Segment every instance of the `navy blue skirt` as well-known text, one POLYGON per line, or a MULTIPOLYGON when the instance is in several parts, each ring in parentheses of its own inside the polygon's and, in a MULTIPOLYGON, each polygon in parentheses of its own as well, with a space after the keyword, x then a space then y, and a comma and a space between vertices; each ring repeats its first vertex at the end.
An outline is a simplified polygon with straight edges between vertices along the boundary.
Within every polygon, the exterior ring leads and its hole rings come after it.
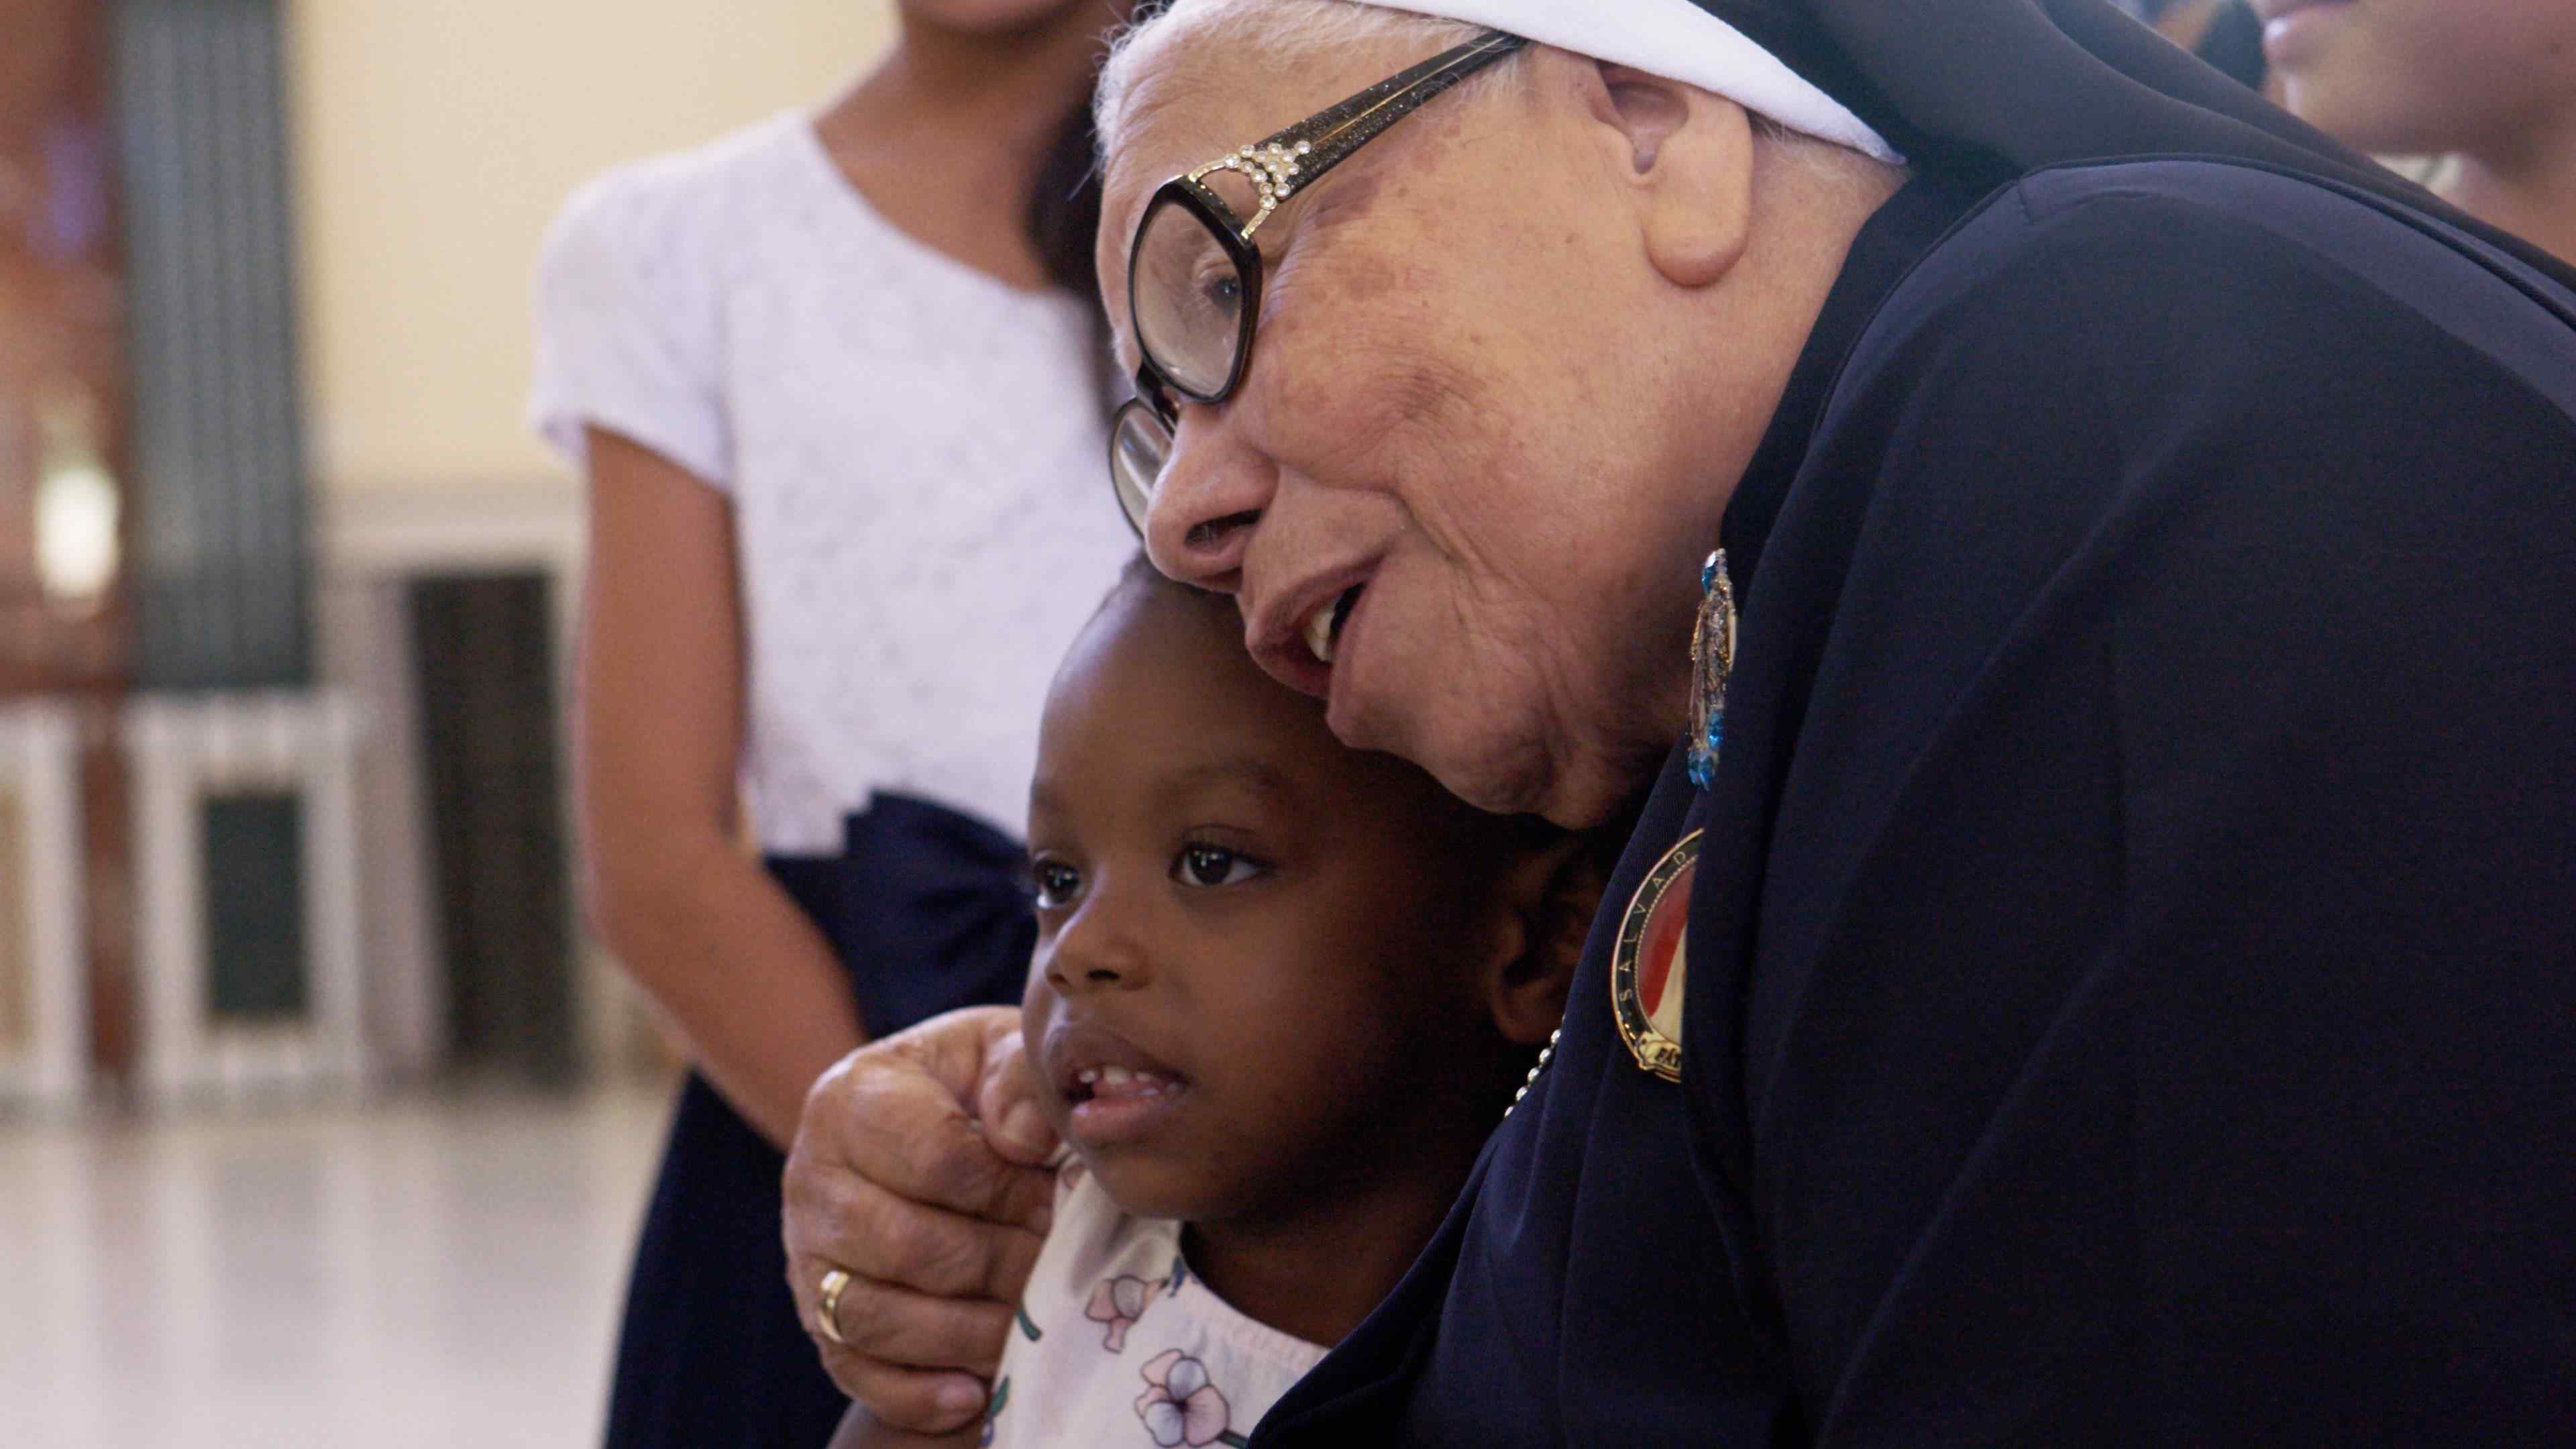
MULTIPOLYGON (((823 1449, 848 1403, 823 1372, 785 1284, 780 1182, 784 1158, 695 1074, 682 1089, 631 1277, 618 1350, 606 1442, 613 1449, 823 1449)), ((1017 1002, 1034 942, 1022 846, 984 823, 923 799, 879 793, 845 824, 844 853, 837 857, 770 857, 766 867, 830 940, 846 970, 865 1030, 880 1037, 957 1006, 1017 1002)))

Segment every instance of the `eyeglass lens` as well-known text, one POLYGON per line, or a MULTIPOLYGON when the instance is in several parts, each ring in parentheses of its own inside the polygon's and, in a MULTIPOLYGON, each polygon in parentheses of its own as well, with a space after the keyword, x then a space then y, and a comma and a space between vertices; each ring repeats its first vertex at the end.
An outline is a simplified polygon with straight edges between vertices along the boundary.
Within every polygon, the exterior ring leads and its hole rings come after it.
POLYGON ((1245 283, 1229 252, 1197 211, 1169 196, 1157 202, 1138 233, 1133 263, 1134 318, 1142 351, 1177 389, 1203 399, 1221 394, 1232 377, 1242 339, 1243 310, 1247 303, 1245 283))
POLYGON ((1129 522, 1140 534, 1172 442, 1169 431, 1146 403, 1132 402, 1121 409, 1115 421, 1110 444, 1110 471, 1118 501, 1129 522))

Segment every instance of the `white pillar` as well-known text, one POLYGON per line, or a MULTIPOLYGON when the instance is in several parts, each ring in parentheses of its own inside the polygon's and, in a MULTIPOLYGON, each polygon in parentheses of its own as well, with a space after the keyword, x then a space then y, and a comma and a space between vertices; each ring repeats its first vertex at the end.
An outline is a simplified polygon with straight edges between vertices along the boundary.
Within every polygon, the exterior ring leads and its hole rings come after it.
POLYGON ((0 922, 0 929, 16 932, 15 952, 28 966, 29 1035, 19 1047, 0 1046, 0 1100, 13 1099, 49 1109, 77 1105, 88 1086, 88 997, 78 715, 70 703, 42 701, 0 709, 0 790, 18 802, 22 878, 13 893, 25 904, 22 919, 0 922))

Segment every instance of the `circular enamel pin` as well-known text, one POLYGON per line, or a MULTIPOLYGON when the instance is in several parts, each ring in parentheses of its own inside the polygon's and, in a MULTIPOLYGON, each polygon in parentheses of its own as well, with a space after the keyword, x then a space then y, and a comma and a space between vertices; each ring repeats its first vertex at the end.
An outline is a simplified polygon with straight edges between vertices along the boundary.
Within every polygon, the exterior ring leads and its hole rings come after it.
POLYGON ((1702 832, 1694 830, 1665 853, 1641 882, 1625 911, 1614 948, 1610 976, 1613 1012, 1620 1034, 1639 1067, 1665 1080, 1678 1082, 1682 1057, 1682 1011, 1687 959, 1687 924, 1691 891, 1702 832))

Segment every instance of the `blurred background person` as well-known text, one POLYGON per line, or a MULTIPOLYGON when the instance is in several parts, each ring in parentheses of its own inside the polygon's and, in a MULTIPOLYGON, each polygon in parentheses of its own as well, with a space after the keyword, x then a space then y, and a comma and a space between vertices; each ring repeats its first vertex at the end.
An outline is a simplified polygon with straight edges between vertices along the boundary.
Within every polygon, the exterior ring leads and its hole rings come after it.
POLYGON ((577 192, 551 234, 540 270, 534 420, 586 474, 591 562, 577 647, 574 746, 588 916, 682 1039, 692 1060, 630 1281, 607 1432, 613 1446, 823 1445, 846 1405, 818 1365, 783 1280, 778 1174, 809 1084, 860 1042, 959 1004, 1017 999, 1031 939, 1018 834, 1047 678, 1131 544, 1097 481, 1109 385, 1089 263, 1096 213, 1085 107, 1104 32, 1122 17, 1110 0, 903 0, 893 51, 824 108, 792 111, 697 149, 619 168, 577 192), (762 858, 740 844, 745 816, 762 858))
POLYGON ((2566 258, 2576 259, 2576 4, 2568 0, 2257 0, 2265 50, 2290 110, 2350 146, 2381 155, 2448 157, 2433 181, 2436 191, 2466 212, 2566 258))

